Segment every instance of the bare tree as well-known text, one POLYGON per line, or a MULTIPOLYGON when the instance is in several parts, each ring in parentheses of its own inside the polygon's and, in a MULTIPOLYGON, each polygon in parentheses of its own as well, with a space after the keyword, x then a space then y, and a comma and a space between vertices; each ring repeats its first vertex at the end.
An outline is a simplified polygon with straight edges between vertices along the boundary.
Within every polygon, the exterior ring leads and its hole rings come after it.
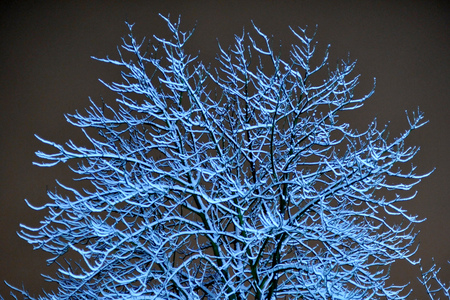
POLYGON ((120 96, 115 104, 93 104, 86 112, 67 116, 68 122, 82 129, 91 147, 80 147, 71 142, 61 145, 39 138, 43 142, 57 148, 54 154, 36 153, 44 162, 37 164, 46 167, 75 160, 79 164, 71 170, 90 185, 81 191, 59 184, 69 195, 49 192, 50 202, 40 209, 47 209, 49 213, 39 228, 23 227, 20 236, 33 245, 54 255, 48 262, 61 265, 55 279, 60 289, 38 299, 405 299, 409 293, 405 286, 388 285, 389 266, 398 259, 417 264, 411 257, 415 252, 413 225, 421 221, 400 206, 415 196, 411 188, 429 174, 418 175, 409 163, 419 148, 405 146, 404 142, 411 132, 426 123, 421 112, 408 115, 409 129, 395 138, 390 138, 387 126, 379 126, 375 120, 362 132, 352 130, 348 124, 339 120, 339 113, 360 108, 373 91, 360 99, 353 94, 359 78, 350 75, 356 63, 344 60, 333 70, 328 64, 328 48, 322 58, 315 57, 316 41, 303 29, 291 29, 299 44, 291 47, 289 58, 284 61, 272 46, 271 39, 254 26, 258 42, 250 36, 236 36, 234 48, 220 49, 217 69, 207 67, 185 51, 183 47, 193 32, 181 32, 178 25, 163 17, 173 35, 169 40, 154 36, 155 43, 138 42, 130 31, 117 60, 109 58, 98 60, 122 67, 122 83, 104 84, 120 96), (63 260, 70 251, 82 257, 77 264, 63 260))

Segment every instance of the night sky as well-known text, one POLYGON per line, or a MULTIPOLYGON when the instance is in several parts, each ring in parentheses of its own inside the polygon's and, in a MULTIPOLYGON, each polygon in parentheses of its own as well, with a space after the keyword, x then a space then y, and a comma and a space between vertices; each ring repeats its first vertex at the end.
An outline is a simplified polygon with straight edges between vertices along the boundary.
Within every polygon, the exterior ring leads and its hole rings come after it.
MULTIPOLYGON (((35 138, 34 133, 61 144, 70 139, 77 141, 83 136, 79 130, 66 123, 63 113, 71 113, 89 106, 89 96, 99 104, 102 96, 106 102, 113 102, 115 98, 97 79, 117 80, 120 72, 118 68, 93 60, 90 56, 103 57, 107 55, 117 58, 116 47, 127 33, 126 21, 135 23, 134 34, 139 37, 157 35, 168 37, 168 31, 158 13, 176 18, 181 14, 182 29, 189 30, 197 23, 196 32, 188 44, 187 51, 200 56, 205 64, 214 63, 218 40, 225 47, 233 43, 234 34, 241 34, 243 29, 251 32, 251 20, 276 41, 281 41, 285 51, 296 41, 288 26, 308 27, 312 30, 318 25, 317 38, 320 52, 330 43, 330 65, 334 64, 340 58, 358 59, 355 75, 362 74, 357 92, 361 95, 370 91, 375 76, 377 80, 376 91, 363 108, 352 112, 349 121, 353 127, 363 128, 376 116, 381 124, 390 121, 391 134, 395 136, 407 129, 405 111, 423 110, 430 123, 413 133, 407 141, 412 145, 419 145, 422 149, 413 161, 419 172, 424 173, 436 168, 433 174, 416 186, 419 196, 404 206, 412 213, 428 220, 418 226, 420 246, 417 257, 422 257, 424 266, 429 267, 433 258, 442 267, 441 278, 446 282, 450 282, 450 238, 449 197, 450 191, 449 122, 450 80, 449 37, 450 1, 422 1, 175 1, 23 1, 6 3, 1 7, 0 52, 1 65, 0 72, 0 153, 1 157, 0 178, 0 294, 8 299, 9 290, 2 280, 17 286, 23 285, 33 294, 52 287, 41 278, 40 273, 53 275, 55 267, 46 267, 47 254, 40 251, 33 251, 31 246, 17 236, 19 222, 36 227, 46 212, 35 212, 26 206, 24 198, 37 205, 47 202, 46 189, 54 189, 56 179, 70 186, 73 175, 65 165, 44 169, 33 165, 36 150, 53 151, 35 138)), ((392 267, 393 282, 402 284, 412 281, 415 288, 419 269, 400 262, 392 267)), ((425 295, 419 286, 410 298, 424 299, 425 295)))

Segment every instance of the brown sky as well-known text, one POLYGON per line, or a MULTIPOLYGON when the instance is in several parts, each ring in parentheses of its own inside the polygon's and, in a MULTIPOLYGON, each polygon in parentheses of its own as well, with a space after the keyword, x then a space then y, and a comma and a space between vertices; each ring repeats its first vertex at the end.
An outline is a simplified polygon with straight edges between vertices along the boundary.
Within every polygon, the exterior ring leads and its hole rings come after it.
MULTIPOLYGON (((26 208, 25 198, 36 204, 46 203, 45 187, 54 188, 56 178, 69 185, 73 174, 64 166, 48 169, 32 166, 36 150, 50 150, 35 140, 33 133, 60 143, 80 137, 80 132, 66 123, 63 115, 88 106, 90 96, 95 100, 113 101, 112 95, 96 80, 117 78, 118 70, 89 58, 93 55, 99 57, 116 54, 116 47, 127 32, 124 20, 135 22, 136 36, 164 35, 168 33, 157 13, 182 15, 182 22, 187 30, 198 21, 195 34, 188 46, 188 50, 195 54, 199 49, 201 59, 206 63, 213 61, 217 48, 216 37, 225 47, 232 43, 233 35, 242 33, 242 28, 250 29, 252 19, 266 34, 273 34, 276 40, 281 40, 286 49, 294 40, 287 26, 318 26, 319 48, 331 43, 331 62, 349 56, 358 60, 356 72, 362 74, 360 92, 369 91, 376 76, 377 85, 375 94, 364 107, 352 113, 350 122, 356 126, 368 124, 376 115, 382 124, 390 119, 392 135, 406 129, 405 110, 414 111, 419 105, 430 123, 409 138, 411 145, 420 145, 422 149, 414 161, 419 171, 426 172, 436 167, 436 171, 416 187, 419 193, 415 200, 405 206, 412 213, 428 220, 419 226, 421 247, 418 253, 427 267, 433 258, 443 267, 442 276, 445 282, 450 282, 450 265, 445 262, 450 259, 450 220, 448 216, 450 187, 449 133, 450 69, 449 51, 450 47, 449 31, 450 11, 449 1, 429 1, 132 1, 26 1, 12 2, 1 7, 0 50, 0 105, 0 178, 0 278, 18 286, 23 284, 32 294, 38 293, 41 287, 50 287, 38 274, 53 274, 45 262, 46 254, 35 250, 16 235, 20 223, 36 226, 45 214, 26 208)), ((398 283, 415 282, 418 270, 402 264, 393 267, 393 279, 398 283)), ((418 288, 410 298, 424 299, 425 295, 418 288)), ((6 297, 10 290, 0 282, 0 294, 6 297)))

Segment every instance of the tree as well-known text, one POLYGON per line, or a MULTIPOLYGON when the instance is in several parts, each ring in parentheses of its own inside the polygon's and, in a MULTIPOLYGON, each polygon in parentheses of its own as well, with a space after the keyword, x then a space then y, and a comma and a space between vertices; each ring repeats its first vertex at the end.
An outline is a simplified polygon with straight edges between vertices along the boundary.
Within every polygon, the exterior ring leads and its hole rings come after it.
MULTIPOLYGON (((254 26, 260 43, 249 36, 236 36, 236 45, 228 49, 219 48, 219 69, 207 67, 185 52, 184 46, 194 31, 180 32, 180 19, 176 24, 163 17, 173 35, 170 40, 154 37, 156 44, 138 42, 131 32, 123 44, 117 60, 107 58, 98 60, 123 67, 122 82, 105 85, 121 97, 113 104, 92 105, 86 112, 67 115, 67 121, 83 130, 90 147, 77 146, 73 141, 60 145, 38 137, 43 142, 55 147, 56 154, 36 153, 45 161, 37 165, 46 167, 73 161, 79 164, 71 170, 90 185, 80 191, 58 183, 71 196, 49 191, 50 203, 32 209, 47 209, 49 214, 38 229, 22 225, 21 238, 54 256, 48 262, 60 265, 57 276, 58 292, 46 294, 38 299, 383 299, 405 299, 408 294, 405 286, 388 285, 389 266, 398 259, 417 264, 411 257, 416 251, 413 225, 422 221, 403 210, 400 204, 413 198, 416 193, 406 193, 428 174, 416 175, 414 165, 403 172, 400 166, 414 157, 419 148, 405 146, 405 140, 411 132, 425 124, 421 111, 408 116, 409 128, 397 137, 390 140, 387 126, 379 126, 375 120, 361 133, 339 120, 338 114, 361 107, 373 90, 360 99, 353 94, 359 78, 350 76, 356 63, 346 60, 333 69, 328 66, 328 48, 318 61, 314 39, 303 29, 291 29, 300 44, 292 46, 288 60, 283 60, 272 46, 271 39, 254 26), (71 251, 82 258, 77 264, 65 259, 71 251)), ((16 289, 29 299, 27 292, 16 289)))

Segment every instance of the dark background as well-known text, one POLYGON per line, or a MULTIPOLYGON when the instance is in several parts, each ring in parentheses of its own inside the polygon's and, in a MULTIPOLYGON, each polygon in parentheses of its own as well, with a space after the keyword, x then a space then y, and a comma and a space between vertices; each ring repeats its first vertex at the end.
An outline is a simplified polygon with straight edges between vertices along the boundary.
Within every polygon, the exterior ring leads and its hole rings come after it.
MULTIPOLYGON (((56 178, 70 186, 72 174, 66 167, 40 168, 32 165, 37 150, 52 150, 36 140, 33 133, 61 144, 69 139, 78 140, 81 136, 80 132, 66 123, 63 114, 85 109, 89 104, 89 96, 98 103, 103 96, 108 103, 115 98, 97 79, 118 79, 119 69, 93 60, 89 56, 104 57, 108 55, 117 57, 116 46, 127 33, 125 20, 136 23, 134 32, 138 37, 157 35, 167 37, 168 31, 158 13, 169 14, 174 18, 182 14, 182 28, 188 30, 198 21, 196 32, 188 45, 188 51, 195 54, 200 50, 200 58, 206 63, 213 62, 217 48, 216 37, 225 47, 233 43, 233 35, 251 30, 251 19, 266 33, 282 41, 285 51, 295 39, 288 29, 288 25, 314 28, 318 24, 317 38, 320 52, 331 43, 330 65, 348 56, 359 61, 354 74, 362 73, 359 93, 368 92, 373 84, 373 77, 377 78, 376 92, 364 107, 350 114, 352 126, 364 128, 376 115, 381 123, 391 121, 391 131, 394 136, 407 128, 404 110, 413 111, 419 106, 430 123, 409 138, 410 145, 420 145, 422 150, 413 161, 420 172, 427 172, 436 167, 435 172, 416 187, 419 192, 418 196, 405 206, 410 212, 428 220, 418 226, 420 246, 417 257, 422 257, 425 267, 431 266, 432 258, 442 267, 441 276, 445 282, 450 282, 450 265, 445 262, 450 259, 449 240, 450 221, 448 217, 450 184, 449 135, 450 66, 449 53, 449 1, 426 1, 132 1, 32 1, 9 2, 1 7, 0 52, 0 226, 0 279, 18 286, 24 285, 33 294, 39 293, 40 289, 52 287, 38 274, 53 274, 55 267, 46 267, 46 254, 41 251, 33 251, 31 246, 16 235, 20 223, 36 226, 46 213, 32 211, 24 202, 25 198, 35 205, 46 203, 46 187, 53 189, 56 178)), ((392 281, 401 284, 411 281, 415 288, 419 269, 400 262, 392 267, 392 281)), ((425 299, 424 291, 418 286, 410 298, 425 299)), ((0 282, 0 294, 6 297, 10 289, 0 282)))

